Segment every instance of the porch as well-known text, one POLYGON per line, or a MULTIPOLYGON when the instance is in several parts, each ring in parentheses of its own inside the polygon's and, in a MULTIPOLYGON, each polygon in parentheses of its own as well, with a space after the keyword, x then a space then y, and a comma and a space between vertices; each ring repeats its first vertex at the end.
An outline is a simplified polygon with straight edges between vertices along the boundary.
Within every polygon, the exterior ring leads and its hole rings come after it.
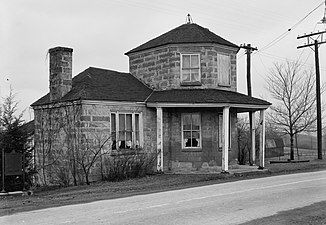
MULTIPOLYGON (((161 91, 160 95, 152 96, 147 103, 147 107, 156 107, 157 165, 157 171, 166 172, 174 171, 203 172, 229 172, 230 168, 229 163, 236 164, 238 154, 238 150, 236 128, 236 121, 237 113, 250 112, 253 116, 253 122, 255 117, 255 112, 259 112, 260 145, 259 150, 259 168, 264 169, 265 137, 265 110, 269 107, 270 103, 262 100, 250 97, 235 92, 216 90, 209 90, 211 95, 207 95, 207 90, 203 89, 202 90, 190 90, 191 92, 195 91, 199 95, 192 95, 188 98, 183 97, 178 99, 181 94, 188 94, 189 90, 175 90, 161 91), (174 98, 170 99, 172 91, 174 98), (172 121, 170 115, 172 111, 172 121), (220 97, 223 94, 224 99, 220 97)), ((255 161, 255 145, 252 144, 251 158, 255 161)), ((253 143, 255 143, 255 131, 253 128, 251 138, 253 143)))

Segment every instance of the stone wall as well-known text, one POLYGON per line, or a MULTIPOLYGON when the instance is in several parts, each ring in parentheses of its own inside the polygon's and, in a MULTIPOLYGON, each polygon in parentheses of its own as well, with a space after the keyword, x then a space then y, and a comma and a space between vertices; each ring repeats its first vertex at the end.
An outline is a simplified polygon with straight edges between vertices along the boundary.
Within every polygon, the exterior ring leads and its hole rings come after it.
POLYGON ((236 84, 237 80, 236 73, 236 54, 238 49, 235 49, 214 44, 210 45, 189 44, 189 45, 184 44, 184 45, 175 46, 169 45, 150 50, 129 54, 129 68, 130 73, 144 82, 154 89, 159 90, 182 88, 215 88, 227 90, 236 91, 236 84), (182 86, 180 82, 180 53, 200 53, 201 81, 201 86, 182 86), (223 86, 218 84, 217 55, 219 53, 230 55, 231 61, 231 86, 223 86))
POLYGON ((39 171, 38 182, 43 185, 66 185, 64 182, 72 183, 75 178, 77 183, 85 182, 80 165, 77 161, 81 161, 81 157, 92 157, 95 151, 100 150, 101 157, 96 160, 90 171, 89 181, 100 180, 106 171, 102 164, 104 160, 112 155, 111 144, 111 112, 140 113, 141 117, 144 122, 143 127, 143 147, 141 151, 148 152, 156 152, 156 113, 155 109, 146 108, 145 105, 135 104, 112 103, 98 102, 87 102, 71 105, 71 103, 65 104, 53 104, 34 108, 35 126, 35 144, 36 160, 39 171), (76 171, 76 177, 72 177, 72 170, 76 171), (104 146, 99 149, 100 144, 104 146))
MULTIPOLYGON (((189 171, 194 170, 199 170, 206 166, 216 167, 220 167, 222 162, 222 149, 218 149, 218 131, 219 124, 218 119, 218 115, 222 113, 222 109, 200 109, 192 108, 184 109, 164 109, 163 118, 163 131, 164 170, 176 171, 181 170, 189 171), (199 112, 201 115, 201 125, 202 147, 197 149, 182 149, 181 124, 181 113, 186 113, 188 112, 199 112)), ((231 112, 230 116, 231 122, 231 140, 229 154, 229 160, 231 164, 237 162, 238 152, 236 122, 237 119, 236 114, 231 112)))

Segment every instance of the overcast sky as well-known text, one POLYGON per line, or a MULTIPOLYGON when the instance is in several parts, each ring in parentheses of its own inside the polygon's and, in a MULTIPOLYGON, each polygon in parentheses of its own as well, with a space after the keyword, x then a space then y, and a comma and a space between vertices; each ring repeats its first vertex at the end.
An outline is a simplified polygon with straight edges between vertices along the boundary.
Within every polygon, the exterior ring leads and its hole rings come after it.
MULTIPOLYGON (((0 5, 0 93, 2 97, 6 96, 11 85, 17 94, 17 98, 20 102, 20 109, 27 108, 24 118, 28 121, 33 118, 28 106, 48 92, 48 61, 47 50, 52 47, 61 46, 73 48, 73 77, 77 74, 91 66, 104 68, 128 73, 128 58, 124 53, 186 22, 186 15, 190 13, 194 22, 208 29, 218 35, 236 44, 249 43, 262 50, 252 56, 252 83, 253 95, 272 101, 264 88, 265 84, 264 79, 272 66, 273 62, 284 62, 286 58, 293 61, 299 57, 305 63, 307 70, 314 67, 314 58, 313 51, 308 48, 297 50, 297 45, 305 43, 296 39, 298 35, 319 30, 325 30, 325 26, 317 23, 323 17, 325 6, 321 6, 307 17, 303 22, 298 23, 323 1, 319 0, 300 1, 296 0, 208 0, 203 1, 185 0, 78 0, 1 0, 0 5), (286 34, 279 42, 271 42, 284 33, 286 34), (289 33, 287 30, 297 24, 289 33), (265 47, 271 43, 270 48, 265 47)), ((246 94, 246 59, 243 49, 238 52, 238 91, 246 94)), ((326 45, 320 47, 321 80, 325 81, 326 70, 325 57, 326 45)))

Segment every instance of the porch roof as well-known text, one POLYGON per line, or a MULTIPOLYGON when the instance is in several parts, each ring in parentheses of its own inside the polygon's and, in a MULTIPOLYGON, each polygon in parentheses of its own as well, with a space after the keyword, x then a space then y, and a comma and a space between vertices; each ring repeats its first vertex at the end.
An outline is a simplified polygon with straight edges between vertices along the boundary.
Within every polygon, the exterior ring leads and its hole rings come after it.
POLYGON ((173 90, 154 91, 150 97, 146 100, 148 107, 221 107, 228 106, 238 108, 242 108, 244 112, 253 109, 264 109, 268 108, 271 104, 270 102, 260 99, 248 96, 237 92, 215 89, 171 89, 173 90))

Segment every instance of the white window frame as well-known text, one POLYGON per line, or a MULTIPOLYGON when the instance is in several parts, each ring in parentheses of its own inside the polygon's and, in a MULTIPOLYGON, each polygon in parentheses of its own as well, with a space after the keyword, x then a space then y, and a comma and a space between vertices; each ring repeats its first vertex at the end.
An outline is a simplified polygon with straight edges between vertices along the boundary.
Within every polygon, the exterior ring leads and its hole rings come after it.
MULTIPOLYGON (((198 53, 181 53, 180 56, 180 79, 181 83, 190 83, 201 82, 201 61, 200 54, 198 53), (183 64, 183 56, 187 56, 189 55, 191 59, 191 56, 198 56, 198 67, 191 67, 186 69, 190 69, 190 81, 183 81, 183 70, 184 70, 182 66, 183 64), (198 69, 199 77, 199 79, 194 81, 191 80, 191 70, 194 69, 198 69)), ((190 58, 190 62, 191 64, 191 60, 190 58)))
POLYGON ((218 53, 217 56, 217 67, 218 81, 218 85, 223 86, 231 86, 231 67, 232 69, 231 62, 231 55, 218 53), (220 60, 220 57, 228 57, 228 79, 227 83, 224 83, 222 77, 222 72, 224 69, 222 71, 222 66, 223 66, 220 60))
MULTIPOLYGON (((110 113, 111 131, 111 136, 113 132, 112 127, 112 116, 114 113, 115 117, 115 142, 116 140, 115 146, 116 144, 115 149, 113 149, 113 139, 111 149, 113 150, 125 149, 129 149, 142 148, 143 146, 143 134, 142 117, 142 113, 140 112, 112 112, 110 113), (119 148, 119 131, 120 133, 119 124, 119 115, 124 115, 125 117, 126 118, 126 115, 131 115, 132 121, 132 128, 131 132, 132 136, 131 138, 132 140, 131 147, 129 148, 119 148), (136 132, 140 133, 139 134, 138 147, 135 146, 137 146, 136 139, 136 132), (136 115, 138 115, 138 128, 138 132, 136 129, 136 115)), ((126 139, 126 130, 124 130, 125 134, 125 141, 126 139)), ((126 119, 125 120, 125 129, 126 127, 126 119)))
POLYGON ((196 112, 197 113, 181 113, 181 143, 182 149, 201 149, 202 147, 202 133, 201 131, 202 127, 201 114, 196 112), (189 130, 184 130, 183 127, 183 117, 186 115, 190 115, 188 114, 192 115, 195 114, 199 115, 200 120, 199 121, 199 130, 192 130, 192 128, 189 130), (200 136, 199 135, 200 139, 199 142, 199 146, 195 147, 186 147, 184 141, 184 131, 190 131, 190 132, 194 131, 198 131, 200 136))

